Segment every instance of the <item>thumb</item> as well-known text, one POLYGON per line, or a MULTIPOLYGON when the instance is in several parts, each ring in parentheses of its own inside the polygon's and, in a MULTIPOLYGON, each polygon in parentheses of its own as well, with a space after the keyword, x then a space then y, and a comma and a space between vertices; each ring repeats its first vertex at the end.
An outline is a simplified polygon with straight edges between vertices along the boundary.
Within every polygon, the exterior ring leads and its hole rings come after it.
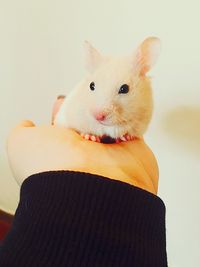
POLYGON ((65 98, 65 97, 64 95, 60 95, 60 97, 59 95, 54 103, 52 113, 51 123, 53 126, 54 122, 56 115, 60 109, 61 106, 65 98))

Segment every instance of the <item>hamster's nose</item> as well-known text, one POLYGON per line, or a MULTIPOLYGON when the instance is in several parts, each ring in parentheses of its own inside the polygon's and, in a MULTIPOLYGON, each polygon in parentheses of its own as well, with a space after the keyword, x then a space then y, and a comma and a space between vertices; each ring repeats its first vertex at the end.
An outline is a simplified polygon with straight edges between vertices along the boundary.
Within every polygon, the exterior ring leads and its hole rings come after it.
POLYGON ((106 118, 106 113, 104 112, 96 112, 98 113, 94 113, 94 116, 96 120, 100 121, 104 121, 106 118))

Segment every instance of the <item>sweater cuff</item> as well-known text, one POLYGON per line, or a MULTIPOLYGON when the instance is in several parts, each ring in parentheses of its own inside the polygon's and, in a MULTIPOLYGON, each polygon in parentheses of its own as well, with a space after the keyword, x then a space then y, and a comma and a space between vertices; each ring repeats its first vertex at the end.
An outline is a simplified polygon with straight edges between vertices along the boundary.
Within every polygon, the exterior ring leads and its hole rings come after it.
POLYGON ((104 254, 103 258, 112 260, 114 265, 101 265, 104 266, 128 266, 131 261, 130 266, 144 266, 163 267, 167 266, 166 259, 165 224, 165 208, 164 204, 160 198, 148 192, 124 182, 86 173, 69 171, 51 171, 33 175, 27 178, 22 185, 20 195, 20 202, 15 216, 14 225, 19 227, 28 231, 32 231, 29 225, 35 223, 38 227, 33 236, 37 240, 38 252, 40 245, 40 239, 47 233, 52 232, 54 242, 58 242, 60 250, 69 246, 72 254, 78 246, 82 257, 86 257, 85 253, 89 253, 91 258, 97 259, 96 251, 99 251, 99 255, 104 254), (134 261, 141 264, 139 265, 133 265, 134 261), (118 265, 119 261, 125 264, 118 265))

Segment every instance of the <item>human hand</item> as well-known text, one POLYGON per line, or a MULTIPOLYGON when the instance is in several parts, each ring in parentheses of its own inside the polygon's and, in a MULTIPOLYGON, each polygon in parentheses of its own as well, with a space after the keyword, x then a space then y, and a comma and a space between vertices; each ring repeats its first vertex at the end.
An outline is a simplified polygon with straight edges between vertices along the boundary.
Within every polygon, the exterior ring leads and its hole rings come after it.
POLYGON ((72 130, 52 125, 35 126, 31 121, 24 121, 12 130, 9 136, 7 146, 10 165, 14 176, 20 185, 28 176, 33 174, 47 171, 66 170, 77 171, 100 175, 109 178, 131 184, 156 194, 158 185, 158 169, 155 157, 143 140, 138 140, 123 142, 116 144, 105 144, 93 142, 83 139, 79 134, 72 130))

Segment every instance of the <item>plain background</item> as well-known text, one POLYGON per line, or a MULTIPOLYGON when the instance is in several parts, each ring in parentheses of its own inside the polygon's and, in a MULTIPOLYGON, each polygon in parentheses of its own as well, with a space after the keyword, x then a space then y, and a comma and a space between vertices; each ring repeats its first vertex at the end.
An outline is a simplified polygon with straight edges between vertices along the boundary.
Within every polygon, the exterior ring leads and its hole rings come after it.
POLYGON ((0 0, 0 157, 0 208, 14 213, 18 203, 19 189, 10 172, 6 156, 6 138, 11 128, 24 119, 32 119, 36 124, 50 123, 50 115, 53 102, 57 95, 68 92, 84 76, 83 40, 89 40, 101 51, 108 54, 126 54, 132 52, 142 40, 148 36, 158 36, 162 41, 162 52, 157 65, 152 71, 155 107, 153 119, 145 137, 158 159, 160 170, 160 178, 159 195, 165 202, 167 210, 167 244, 169 267, 200 267, 200 193, 200 78, 199 70, 200 58, 200 33, 199 29, 200 21, 199 11, 200 7, 199 1, 167 0, 136 1, 130 0, 95 0, 70 0, 28 0, 0 0))

